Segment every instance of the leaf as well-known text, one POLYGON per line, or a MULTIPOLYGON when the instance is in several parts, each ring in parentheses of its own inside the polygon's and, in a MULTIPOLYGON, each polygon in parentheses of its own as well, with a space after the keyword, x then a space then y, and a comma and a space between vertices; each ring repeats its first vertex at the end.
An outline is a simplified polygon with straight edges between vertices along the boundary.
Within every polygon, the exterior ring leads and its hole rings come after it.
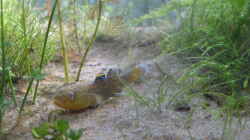
POLYGON ((167 89, 162 87, 160 89, 160 94, 157 99, 158 103, 161 104, 162 104, 165 100, 167 89))
POLYGON ((45 74, 42 74, 40 69, 36 69, 31 73, 31 77, 35 79, 36 80, 43 80, 45 76, 45 74))
POLYGON ((237 103, 237 101, 235 97, 233 96, 227 96, 226 99, 226 106, 230 109, 234 109, 236 107, 237 103))
POLYGON ((32 134, 34 138, 42 138, 49 134, 49 124, 48 123, 44 123, 42 124, 38 127, 32 129, 32 134))
POLYGON ((5 47, 9 47, 13 46, 13 43, 9 42, 10 41, 5 41, 4 44, 5 47))
POLYGON ((7 107, 12 103, 3 96, 0 96, 0 116, 3 115, 7 108, 7 107))
POLYGON ((240 9, 242 9, 245 4, 246 4, 246 0, 230 0, 231 4, 236 7, 240 9))
POLYGON ((248 86, 248 79, 246 79, 245 81, 244 79, 243 88, 247 88, 248 86))
POLYGON ((66 131, 69 129, 70 125, 69 127, 69 122, 65 120, 57 120, 54 125, 56 130, 57 130, 61 133, 63 134, 67 132, 66 131))
POLYGON ((32 129, 32 135, 33 137, 38 139, 42 138, 39 134, 39 132, 38 134, 36 129, 32 129))
POLYGON ((66 135, 69 139, 74 140, 79 140, 81 137, 83 133, 84 129, 82 128, 78 130, 76 130, 70 129, 67 133, 66 135))

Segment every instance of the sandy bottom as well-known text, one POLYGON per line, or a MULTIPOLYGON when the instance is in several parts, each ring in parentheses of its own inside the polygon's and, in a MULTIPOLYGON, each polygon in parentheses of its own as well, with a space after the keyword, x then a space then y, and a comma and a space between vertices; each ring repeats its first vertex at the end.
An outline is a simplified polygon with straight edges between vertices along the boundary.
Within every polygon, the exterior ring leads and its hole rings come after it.
MULTIPOLYGON (((172 96, 179 92, 180 86, 174 82, 178 74, 185 66, 176 57, 170 56, 166 56, 162 62, 163 69, 168 73, 171 78, 167 80, 165 87, 167 87, 166 99, 159 107, 161 111, 157 110, 153 105, 147 106, 133 97, 129 95, 127 90, 123 90, 120 97, 115 97, 103 105, 95 109, 86 110, 85 112, 61 115, 60 118, 68 120, 73 128, 85 128, 84 134, 81 140, 189 140, 193 139, 198 140, 219 140, 221 137, 224 123, 223 118, 218 113, 218 109, 214 103, 209 103, 210 107, 206 110, 200 107, 200 102, 208 102, 203 99, 197 98, 193 99, 190 105, 192 110, 185 112, 175 111, 172 104, 168 104, 172 96)), ((120 41, 115 41, 107 43, 100 42, 95 44, 89 56, 81 76, 81 80, 93 80, 96 74, 111 67, 118 66, 120 67, 129 63, 135 63, 139 62, 150 61, 160 54, 159 48, 156 44, 151 44, 143 46, 138 46, 120 41)), ((31 128, 47 120, 49 112, 57 108, 51 103, 53 95, 49 95, 45 93, 40 92, 36 105, 26 105, 20 125, 9 135, 3 139, 12 140, 32 140, 31 128)), ((47 65, 45 71, 47 75, 45 80, 41 81, 40 88, 41 89, 55 85, 59 85, 63 83, 63 66, 59 56, 58 60, 47 65)), ((152 72, 152 76, 148 78, 142 83, 131 86, 137 91, 139 95, 152 99, 158 94, 157 90, 161 82, 159 76, 155 76, 158 72, 152 72)), ((250 140, 250 118, 243 118, 241 127, 236 120, 232 126, 233 128, 231 133, 238 140, 250 140)), ((70 68, 70 73, 71 77, 75 77, 80 60, 80 55, 76 52, 72 51, 70 57, 71 61, 70 68)), ((4 124, 4 128, 8 129, 14 124, 17 113, 13 108, 6 113, 4 124)), ((31 102, 31 96, 27 99, 31 102)), ((21 93, 19 101, 23 95, 21 93)))

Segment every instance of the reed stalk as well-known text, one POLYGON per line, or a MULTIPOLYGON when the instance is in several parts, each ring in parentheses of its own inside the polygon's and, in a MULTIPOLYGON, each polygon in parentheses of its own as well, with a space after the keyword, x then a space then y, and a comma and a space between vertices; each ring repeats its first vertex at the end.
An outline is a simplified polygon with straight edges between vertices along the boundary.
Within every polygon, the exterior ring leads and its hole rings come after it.
POLYGON ((62 51, 63 56, 64 60, 64 74, 65 78, 64 76, 65 83, 68 83, 69 81, 68 64, 69 66, 68 61, 67 49, 65 45, 64 33, 64 29, 62 23, 61 7, 61 0, 58 0, 57 3, 57 9, 58 15, 59 25, 60 35, 60 39, 62 51))
MULTIPOLYGON (((44 58, 46 48, 47 44, 48 37, 52 21, 53 17, 57 2, 57 0, 56 0, 53 6, 53 8, 51 14, 49 18, 48 26, 46 31, 44 43, 42 53, 41 55, 41 59, 39 67, 39 71, 43 70, 42 69, 44 58)), ((32 77, 28 85, 28 87, 26 91, 25 95, 22 101, 22 102, 19 112, 19 116, 20 116, 23 110, 24 106, 25 102, 26 104, 27 97, 30 91, 32 86, 35 79, 35 77, 32 77)), ((33 97, 33 102, 34 104, 37 96, 37 91, 39 84, 39 80, 37 80, 37 81, 34 94, 33 97)))
MULTIPOLYGON (((5 82, 5 71, 6 73, 5 69, 6 71, 5 64, 5 51, 4 36, 4 20, 3 5, 3 0, 1 0, 0 3, 0 8, 1 12, 0 13, 1 23, 0 27, 1 25, 1 43, 2 59, 2 76, 1 74, 2 78, 1 87, 0 99, 0 103, 3 104, 4 99, 5 85, 6 87, 5 82)), ((0 137, 2 134, 2 127, 3 111, 4 109, 2 108, 0 108, 0 137)))
POLYGON ((98 31, 101 19, 102 10, 103 4, 102 0, 99 0, 99 8, 97 22, 94 33, 91 40, 90 41, 89 43, 88 41, 88 45, 85 51, 83 56, 82 57, 78 71, 76 78, 76 81, 79 81, 80 80, 80 76, 82 69, 83 65, 85 64, 86 58, 90 49, 93 47, 93 44, 96 37, 97 31, 98 31))

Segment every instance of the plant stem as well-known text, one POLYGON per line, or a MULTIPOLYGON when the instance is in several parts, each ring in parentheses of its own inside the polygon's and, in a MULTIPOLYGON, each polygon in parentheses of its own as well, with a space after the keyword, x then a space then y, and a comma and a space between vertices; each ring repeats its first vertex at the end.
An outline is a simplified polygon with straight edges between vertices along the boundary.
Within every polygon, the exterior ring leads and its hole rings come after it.
MULTIPOLYGON (((39 67, 39 68, 41 72, 43 64, 45 53, 45 52, 47 44, 48 37, 52 21, 53 17, 57 4, 58 0, 55 0, 55 2, 53 6, 53 8, 51 14, 49 18, 49 21, 47 29, 45 36, 45 39, 42 51, 41 59, 39 67)), ((37 96, 37 92, 39 84, 39 80, 38 79, 35 87, 35 90, 32 103, 34 104, 37 96)))
POLYGON ((7 74, 8 82, 9 87, 10 85, 12 99, 14 103, 15 106, 17 106, 16 98, 16 94, 15 93, 13 84, 11 79, 10 72, 9 70, 7 74))
POLYGON ((193 31, 194 22, 194 18, 195 14, 194 16, 195 12, 196 4, 197 0, 194 0, 192 4, 191 14, 190 21, 190 29, 192 33, 193 31))
POLYGON ((57 1, 57 5, 58 9, 57 7, 58 16, 59 24, 60 32, 60 36, 62 51, 63 56, 64 60, 64 66, 65 82, 68 83, 69 81, 68 66, 68 58, 67 51, 65 45, 64 35, 64 31, 62 23, 61 8, 61 0, 59 0, 57 1))
POLYGON ((23 45, 24 43, 23 56, 21 57, 20 64, 20 65, 24 65, 22 64, 25 63, 26 60, 29 53, 29 49, 26 47, 28 46, 27 43, 27 39, 26 24, 26 16, 25 7, 26 9, 25 4, 25 2, 24 1, 26 0, 22 0, 22 11, 21 18, 21 22, 23 34, 23 41, 24 39, 23 43, 24 41, 23 45))
MULTIPOLYGON (((3 97, 4 99, 5 85, 5 53, 4 38, 4 19, 3 15, 4 17, 3 12, 3 0, 0 1, 1 2, 0 5, 1 3, 0 7, 1 13, 0 19, 1 17, 1 42, 2 58, 2 73, 1 77, 2 76, 1 89, 0 98, 3 100, 0 100, 0 102, 2 105, 4 100, 3 97)), ((3 108, 0 108, 0 137, 2 134, 2 126, 3 112, 3 108)))
POLYGON ((20 117, 23 110, 24 105, 27 99, 27 97, 31 89, 34 79, 33 77, 30 81, 27 89, 24 97, 22 101, 22 103, 20 107, 19 113, 19 117, 20 117))
POLYGON ((75 40, 77 47, 79 50, 80 53, 81 51, 81 47, 79 41, 78 31, 77 20, 77 8, 76 10, 77 6, 77 1, 75 0, 73 0, 73 12, 74 16, 73 21, 74 32, 75 40))
POLYGON ((6 68, 5 64, 6 66, 5 61, 5 51, 4 36, 4 19, 3 15, 4 17, 3 13, 4 15, 3 10, 3 0, 1 0, 1 43, 2 59, 2 76, 1 74, 2 78, 1 89, 1 94, 0 96, 4 96, 5 88, 5 76, 6 68))
POLYGON ((99 0, 99 11, 96 27, 93 35, 92 38, 88 44, 88 46, 84 53, 84 54, 81 60, 77 75, 76 80, 77 81, 79 81, 80 77, 80 74, 82 70, 82 68, 85 62, 87 55, 89 51, 92 47, 95 39, 96 37, 97 32, 100 24, 101 19, 102 7, 102 0, 99 0))

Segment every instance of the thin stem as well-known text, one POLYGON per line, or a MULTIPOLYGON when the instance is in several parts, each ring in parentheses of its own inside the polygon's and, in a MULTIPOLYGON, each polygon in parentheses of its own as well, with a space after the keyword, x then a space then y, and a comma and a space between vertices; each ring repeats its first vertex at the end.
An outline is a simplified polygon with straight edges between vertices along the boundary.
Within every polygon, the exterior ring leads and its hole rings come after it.
POLYGON ((73 20, 74 34, 77 47, 81 53, 81 47, 79 41, 78 31, 77 20, 77 4, 76 0, 73 0, 73 11, 74 15, 73 20))
POLYGON ((11 92, 11 96, 15 106, 17 106, 16 97, 16 96, 13 84, 11 79, 10 72, 9 70, 7 74, 8 78, 8 85, 10 86, 11 92))
POLYGON ((96 27, 94 33, 92 37, 92 38, 88 44, 88 46, 84 53, 83 57, 82 57, 80 65, 78 71, 76 79, 76 81, 79 81, 81 72, 82 70, 82 68, 85 62, 87 55, 89 51, 93 46, 94 41, 96 37, 97 32, 100 24, 101 19, 102 7, 102 0, 99 0, 99 11, 96 27))
POLYGON ((27 97, 31 89, 34 79, 33 77, 30 81, 27 89, 24 97, 22 101, 22 102, 19 112, 19 116, 20 116, 23 110, 24 105, 27 99, 27 97))
MULTIPOLYGON (((4 20, 3 15, 4 17, 3 12, 3 0, 0 1, 1 3, 1 7, 0 5, 1 11, 1 17, 0 15, 1 21, 1 42, 2 58, 2 73, 1 77, 2 75, 1 89, 0 98, 1 98, 0 102, 3 104, 4 99, 5 85, 5 53, 4 38, 4 20)), ((0 137, 2 134, 2 125, 3 113, 3 109, 5 108, 0 108, 0 137)))
POLYGON ((194 16, 195 12, 196 4, 197 0, 194 0, 192 4, 191 16, 190 21, 191 19, 190 24, 190 28, 191 32, 193 32, 194 20, 194 18, 195 14, 194 16))
POLYGON ((1 0, 1 42, 2 58, 2 76, 1 74, 2 78, 1 89, 1 94, 0 96, 4 96, 5 88, 6 84, 5 86, 5 75, 6 69, 5 58, 6 60, 5 55, 5 51, 4 36, 4 20, 3 15, 4 17, 3 13, 4 15, 3 10, 3 0, 1 0))
POLYGON ((63 57, 64 59, 64 66, 65 82, 68 83, 69 81, 68 66, 68 60, 67 51, 65 45, 64 35, 64 31, 62 23, 61 8, 61 0, 58 0, 57 5, 58 9, 57 7, 58 17, 59 22, 60 36, 61 44, 63 57))
MULTIPOLYGON (((53 17, 57 4, 58 0, 55 0, 55 2, 53 6, 53 8, 51 14, 49 18, 49 21, 47 29, 45 36, 45 39, 42 51, 41 59, 39 67, 39 68, 41 72, 43 64, 45 53, 45 52, 47 44, 48 37, 52 21, 53 17)), ((33 100, 32 102, 34 105, 37 96, 37 92, 39 84, 39 80, 38 79, 35 87, 35 91, 33 96, 33 100)))
POLYGON ((19 61, 19 65, 22 66, 27 64, 24 63, 26 63, 28 55, 29 55, 29 50, 27 41, 27 37, 26 22, 26 16, 27 18, 26 13, 25 0, 22 0, 22 6, 21 21, 21 25, 23 33, 23 49, 24 47, 23 52, 21 58, 19 61))
POLYGON ((26 47, 27 36, 26 35, 26 17, 25 6, 25 2, 24 1, 26 0, 23 0, 22 3, 22 21, 23 33, 25 44, 26 47))

